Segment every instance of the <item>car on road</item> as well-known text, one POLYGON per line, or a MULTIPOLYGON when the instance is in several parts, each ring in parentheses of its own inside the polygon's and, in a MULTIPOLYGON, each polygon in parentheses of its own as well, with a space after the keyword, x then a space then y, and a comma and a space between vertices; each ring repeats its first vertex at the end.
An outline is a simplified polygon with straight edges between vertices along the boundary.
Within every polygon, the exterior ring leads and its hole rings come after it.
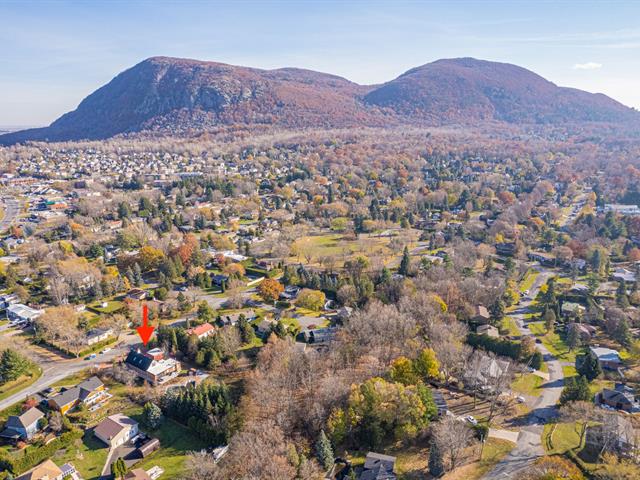
POLYGON ((471 424, 471 425, 475 426, 479 423, 478 422, 473 415, 469 415, 465 417, 464 416, 464 420, 471 424))
POLYGON ((90 354, 89 356, 85 357, 85 360, 91 360, 96 358, 98 356, 94 353, 90 354))
POLYGON ((107 347, 105 348, 99 353, 103 354, 107 353, 112 350, 111 349, 110 347, 107 347))

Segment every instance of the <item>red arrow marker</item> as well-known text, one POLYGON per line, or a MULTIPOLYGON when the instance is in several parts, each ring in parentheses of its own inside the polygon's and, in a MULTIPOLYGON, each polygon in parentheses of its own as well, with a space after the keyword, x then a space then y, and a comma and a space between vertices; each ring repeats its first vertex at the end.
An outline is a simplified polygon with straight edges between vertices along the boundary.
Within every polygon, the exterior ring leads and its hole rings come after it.
POLYGON ((153 332, 155 327, 148 325, 148 308, 146 304, 143 304, 143 325, 137 328, 137 331, 144 345, 146 346, 153 332))

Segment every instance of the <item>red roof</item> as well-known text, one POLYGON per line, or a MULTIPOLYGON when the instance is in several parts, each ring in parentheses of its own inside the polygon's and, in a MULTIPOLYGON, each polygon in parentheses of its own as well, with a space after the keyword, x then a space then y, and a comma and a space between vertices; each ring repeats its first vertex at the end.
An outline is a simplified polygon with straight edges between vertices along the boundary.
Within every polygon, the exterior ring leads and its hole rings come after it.
POLYGON ((209 323, 204 323, 204 324, 197 326, 186 331, 190 335, 195 335, 199 337, 209 332, 214 330, 214 326, 209 323))

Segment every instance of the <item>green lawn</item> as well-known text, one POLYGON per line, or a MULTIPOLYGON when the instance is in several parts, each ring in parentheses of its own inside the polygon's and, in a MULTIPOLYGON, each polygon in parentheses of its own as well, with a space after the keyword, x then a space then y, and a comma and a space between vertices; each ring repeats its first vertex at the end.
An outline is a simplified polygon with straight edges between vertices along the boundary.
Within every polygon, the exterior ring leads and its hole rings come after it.
POLYGON ((158 430, 149 432, 153 437, 157 437, 161 443, 161 449, 136 466, 146 470, 157 465, 164 469, 165 473, 161 477, 167 479, 178 478, 184 472, 184 463, 189 452, 196 451, 209 446, 203 442, 185 427, 168 418, 158 430))
POLYGON ((24 375, 15 380, 0 385, 0 401, 18 392, 36 382, 42 376, 42 369, 38 366, 34 365, 27 374, 24 375))
POLYGON ((530 331, 535 335, 539 337, 544 345, 549 351, 552 354, 560 361, 565 361, 574 363, 577 351, 570 351, 566 344, 558 334, 554 332, 550 332, 546 333, 544 323, 542 322, 533 322, 528 324, 530 331))
POLYGON ((539 376, 532 373, 528 373, 526 374, 519 374, 511 385, 511 389, 515 392, 531 396, 539 396, 541 392, 540 387, 543 383, 544 380, 539 376))
POLYGON ((520 287, 519 288, 521 293, 531 289, 535 281, 539 274, 538 270, 529 269, 525 274, 525 275, 520 283, 520 287))
POLYGON ((507 331, 507 335, 516 337, 521 335, 521 334, 517 326, 514 318, 506 316, 502 320, 500 330, 507 331))
POLYGON ((574 365, 566 365, 561 367, 563 368, 562 369, 564 377, 570 377, 575 376, 578 374, 574 365))
POLYGON ((88 430, 83 437, 71 445, 61 452, 57 452, 53 459, 56 463, 60 465, 67 462, 72 462, 85 480, 99 479, 108 453, 108 448, 99 440, 94 436, 92 430, 88 430))
POLYGON ((543 432, 542 439, 543 446, 547 454, 563 454, 572 449, 580 449, 579 441, 580 437, 579 430, 580 427, 574 423, 565 423, 551 424, 545 424, 543 432))
POLYGON ((102 308, 102 301, 88 306, 88 309, 99 313, 106 314, 111 314, 121 310, 124 306, 123 302, 115 300, 106 302, 107 306, 102 308))

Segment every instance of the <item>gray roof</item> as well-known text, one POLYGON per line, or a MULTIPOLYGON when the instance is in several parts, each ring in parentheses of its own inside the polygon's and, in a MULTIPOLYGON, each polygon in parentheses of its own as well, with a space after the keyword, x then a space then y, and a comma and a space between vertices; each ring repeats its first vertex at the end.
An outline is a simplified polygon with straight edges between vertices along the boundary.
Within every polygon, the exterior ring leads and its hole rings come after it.
POLYGON ((52 397, 51 400, 59 407, 60 407, 79 400, 85 400, 90 394, 103 385, 99 378, 94 376, 82 382, 76 386, 66 390, 52 397))
POLYGON ((26 428, 45 416, 44 413, 37 408, 36 407, 32 407, 19 416, 10 416, 7 420, 5 427, 8 428, 26 428))

